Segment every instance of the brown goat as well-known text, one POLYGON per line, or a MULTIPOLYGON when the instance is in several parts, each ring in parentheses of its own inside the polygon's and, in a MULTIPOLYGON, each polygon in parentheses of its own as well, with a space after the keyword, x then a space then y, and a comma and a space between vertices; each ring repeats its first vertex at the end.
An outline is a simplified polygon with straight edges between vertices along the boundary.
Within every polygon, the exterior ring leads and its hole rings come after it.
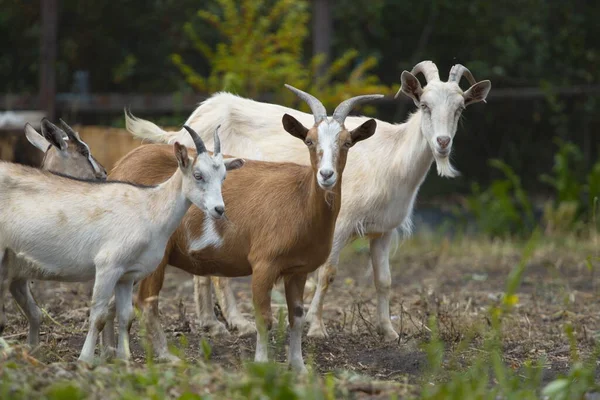
MULTIPOLYGON (((335 222, 340 208, 342 176, 348 149, 356 143, 373 135, 376 128, 375 120, 369 120, 351 132, 345 130, 344 121, 354 104, 382 96, 359 96, 345 101, 337 107, 332 118, 328 118, 324 106, 311 95, 290 87, 297 95, 308 103, 315 117, 315 125, 309 130, 289 114, 284 115, 282 120, 285 131, 307 143, 311 161, 311 167, 288 163, 278 163, 247 161, 243 169, 230 172, 222 190, 228 219, 215 221, 205 217, 202 211, 192 206, 169 242, 165 255, 157 270, 140 284, 138 303, 143 309, 155 350, 160 357, 169 358, 164 334, 158 322, 158 296, 163 284, 166 265, 169 264, 196 275, 211 275, 232 277, 252 275, 252 291, 258 330, 255 361, 267 361, 267 331, 272 325, 271 290, 278 279, 284 279, 289 321, 291 329, 289 364, 296 370, 305 371, 301 348, 302 323, 304 318, 303 293, 306 276, 325 261, 331 249, 335 222)), ((156 184, 165 180, 178 165, 169 147, 164 145, 145 145, 134 150, 120 160, 110 174, 108 178, 144 184, 156 184)))

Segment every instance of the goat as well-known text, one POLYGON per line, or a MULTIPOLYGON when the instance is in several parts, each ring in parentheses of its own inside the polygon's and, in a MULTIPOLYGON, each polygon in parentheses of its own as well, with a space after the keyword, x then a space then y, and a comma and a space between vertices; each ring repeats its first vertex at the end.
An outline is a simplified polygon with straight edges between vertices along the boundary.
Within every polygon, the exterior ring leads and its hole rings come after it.
MULTIPOLYGON (((349 155, 341 209, 336 228, 332 251, 325 265, 319 270, 318 286, 307 315, 310 325, 308 337, 326 337, 327 333, 322 318, 324 296, 335 277, 340 252, 344 245, 356 236, 367 236, 370 240, 371 261, 377 294, 377 329, 386 340, 396 340, 398 336, 391 323, 389 312, 391 281, 389 265, 389 251, 393 236, 399 226, 406 236, 412 232, 411 217, 417 193, 434 160, 439 176, 454 177, 458 174, 450 162, 452 143, 462 111, 468 105, 485 100, 491 88, 491 81, 476 82, 469 70, 460 64, 452 66, 447 83, 440 80, 437 67, 430 60, 417 63, 412 72, 404 71, 401 77, 402 85, 396 96, 401 92, 410 97, 418 108, 403 124, 391 124, 377 120, 378 134, 374 139, 359 144, 357 150, 349 155), (458 84, 464 75, 472 86, 463 92, 458 84), (425 77, 428 84, 423 88, 415 76, 421 72, 425 77)), ((278 119, 274 116, 287 112, 303 123, 310 121, 310 115, 282 106, 254 101, 226 93, 217 93, 201 104, 186 121, 188 125, 198 127, 200 135, 206 138, 208 129, 223 120, 222 135, 228 140, 224 152, 241 157, 269 161, 287 160, 308 166, 310 160, 300 144, 281 134, 278 119)), ((128 119, 126 123, 129 131, 139 138, 168 143, 178 140, 185 144, 191 144, 180 132, 167 132, 145 121, 128 119)), ((364 122, 366 117, 350 117, 345 121, 350 129, 364 122)), ((197 294, 197 302, 209 301, 205 295, 197 294)), ((231 289, 224 282, 219 285, 230 293, 231 289)), ((227 319, 229 311, 222 303, 221 307, 227 319)))
POLYGON ((57 172, 82 179, 90 179, 105 180, 107 176, 106 170, 92 155, 88 145, 80 138, 79 134, 75 131, 61 119, 62 130, 44 118, 41 123, 41 136, 28 122, 24 129, 27 140, 34 146, 44 153, 44 157, 40 167, 46 170, 57 172))
MULTIPOLYGON (((322 103, 310 94, 285 85, 310 106, 313 113, 313 124, 310 130, 289 114, 282 114, 283 127, 289 134, 303 143, 310 160, 310 167, 289 163, 272 163, 248 160, 244 168, 231 174, 223 185, 223 196, 228 208, 228 221, 210 221, 192 207, 169 243, 162 263, 154 273, 140 283, 138 302, 142 308, 155 351, 162 358, 171 358, 166 347, 166 339, 158 321, 158 297, 163 284, 165 268, 169 264, 196 275, 242 276, 252 274, 252 292, 257 324, 257 336, 255 361, 267 361, 268 329, 272 326, 271 291, 276 281, 283 277, 285 288, 290 328, 289 364, 296 370, 306 372, 301 350, 302 328, 304 313, 302 297, 307 274, 313 271, 325 261, 331 249, 335 223, 341 203, 342 176, 349 148, 374 134, 376 126, 375 120, 369 120, 350 132, 344 125, 345 118, 355 104, 383 97, 379 95, 357 96, 342 102, 329 119, 322 103)), ((134 150, 110 172, 109 179, 121 179, 144 184, 160 182, 174 169, 176 163, 164 145, 145 145, 134 150)))
MULTIPOLYGON (((59 128, 45 118, 41 120, 41 135, 28 122, 25 126, 24 130, 27 140, 45 154, 40 168, 57 173, 83 179, 92 179, 105 180, 107 175, 104 167, 93 158, 86 143, 81 140, 78 134, 69 127, 65 122, 60 120, 64 130, 59 128)), ((30 288, 26 279, 11 281, 10 290, 29 322, 28 342, 32 348, 39 344, 39 332, 41 313, 30 292, 30 288), (29 301, 32 305, 24 306, 29 301)), ((6 255, 7 263, 18 269, 22 268, 19 263, 28 263, 26 259, 17 257, 11 250, 7 250, 6 255)), ((4 302, 4 297, 0 294, 0 335, 4 329, 6 321, 4 302)))
MULTIPOLYGON (((141 279, 153 271, 162 259, 167 242, 192 203, 215 218, 221 218, 225 210, 220 187, 227 171, 244 165, 240 159, 223 160, 221 153, 210 156, 199 136, 188 127, 189 132, 195 144, 197 156, 189 159, 187 148, 177 143, 173 146, 178 167, 166 182, 156 186, 140 186, 125 182, 80 180, 29 167, 4 162, 0 162, 0 208, 5 211, 0 216, 0 282, 31 279, 69 281, 87 281, 95 278, 90 315, 90 326, 79 359, 85 362, 92 362, 99 332, 103 330, 111 296, 114 291, 119 322, 119 339, 117 355, 125 360, 130 357, 129 332, 133 317, 132 294, 134 282, 141 279), (29 261, 17 267, 4 257, 8 250, 29 261)), ((35 303, 28 291, 22 294, 20 305, 29 314, 33 314, 35 303)))

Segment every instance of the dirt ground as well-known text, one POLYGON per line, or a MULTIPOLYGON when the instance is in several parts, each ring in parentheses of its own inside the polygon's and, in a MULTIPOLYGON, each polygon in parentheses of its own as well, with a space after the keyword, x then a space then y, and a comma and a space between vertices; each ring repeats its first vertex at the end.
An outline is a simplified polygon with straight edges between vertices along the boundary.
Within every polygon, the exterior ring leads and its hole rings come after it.
MULTIPOLYGON (((461 341, 471 338, 460 354, 458 364, 481 351, 483 327, 489 323, 486 310, 500 299, 508 274, 520 259, 521 245, 512 242, 481 240, 438 240, 417 237, 402 244, 392 257, 393 286, 391 308, 394 326, 400 334, 399 342, 384 343, 375 332, 375 291, 368 265, 368 248, 358 242, 346 249, 334 284, 326 300, 325 319, 330 336, 325 339, 304 339, 305 357, 312 362, 319 372, 349 370, 378 379, 417 382, 427 369, 427 357, 422 345, 430 335, 427 323, 429 315, 437 315, 441 337, 448 349, 456 348, 461 341)), ((572 325, 580 356, 589 355, 593 349, 595 335, 599 328, 598 278, 585 262, 594 246, 583 250, 574 242, 545 243, 538 248, 527 266, 514 310, 503 322, 504 360, 516 370, 527 360, 545 359, 544 381, 568 370, 572 352, 564 329, 567 324, 572 325)), ((91 285, 36 282, 32 288, 38 302, 48 313, 42 328, 42 347, 35 355, 43 362, 75 361, 85 338, 91 285)), ((200 342, 204 334, 198 331, 194 313, 192 278, 186 273, 170 267, 161 297, 161 320, 172 345, 183 346, 188 362, 203 358, 200 342), (186 345, 180 344, 185 336, 186 345)), ((241 338, 233 336, 222 338, 205 337, 212 348, 211 360, 228 368, 236 368, 253 357, 255 337, 241 338)), ((13 300, 7 302, 8 323, 3 337, 8 340, 25 341, 27 324, 13 300)), ((233 280, 240 308, 251 319, 249 278, 233 280)), ((139 326, 136 322, 132 330, 134 361, 144 363, 144 354, 139 335, 139 326)), ((278 344, 277 335, 274 331, 272 343, 279 362, 285 360, 285 343, 278 344)), ((283 305, 282 286, 277 286, 273 299, 275 312, 283 305)), ((453 361, 447 356, 446 366, 453 361)))

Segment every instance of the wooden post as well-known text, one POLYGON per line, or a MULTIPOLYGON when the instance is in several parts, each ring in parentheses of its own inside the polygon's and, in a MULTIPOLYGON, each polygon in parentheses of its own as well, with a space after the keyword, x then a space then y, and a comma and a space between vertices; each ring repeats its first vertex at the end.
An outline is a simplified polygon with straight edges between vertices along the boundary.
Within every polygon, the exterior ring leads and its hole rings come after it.
POLYGON ((39 90, 40 106, 41 110, 45 111, 48 118, 53 120, 55 116, 56 78, 57 31, 57 0, 41 0, 41 16, 42 26, 40 44, 40 75, 39 90))
POLYGON ((317 77, 323 75, 327 69, 331 60, 331 39, 333 28, 333 22, 331 12, 331 0, 313 0, 313 22, 312 26, 313 40, 313 55, 323 54, 325 57, 324 61, 317 72, 317 77))

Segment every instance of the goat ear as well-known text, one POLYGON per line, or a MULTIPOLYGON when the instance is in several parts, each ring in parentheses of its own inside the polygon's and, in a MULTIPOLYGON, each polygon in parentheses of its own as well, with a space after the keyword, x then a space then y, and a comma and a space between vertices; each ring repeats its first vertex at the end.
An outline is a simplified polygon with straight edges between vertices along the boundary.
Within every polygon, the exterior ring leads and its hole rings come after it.
MULTIPOLYGON (((403 71, 401 78, 401 87, 400 91, 406 95, 412 98, 416 105, 419 105, 421 95, 423 90, 419 81, 414 75, 407 71, 403 71)), ((399 93, 395 96, 397 97, 399 93)))
POLYGON ((241 168, 245 163, 245 160, 238 158, 234 159, 225 159, 224 162, 226 170, 229 171, 241 168))
POLYGON ((284 114, 282 118, 282 122, 285 130, 292 135, 304 141, 307 135, 308 129, 301 124, 297 119, 292 116, 288 114, 284 114))
POLYGON ((485 101, 488 94, 491 89, 491 83, 488 79, 475 84, 468 89, 464 94, 465 106, 482 101, 486 102, 485 101))
POLYGON ((48 119, 44 118, 41 123, 41 128, 42 136, 48 140, 52 145, 63 151, 67 149, 68 145, 65 140, 67 137, 66 133, 59 128, 55 125, 51 123, 48 119))
POLYGON ((41 135, 28 123, 24 127, 26 137, 29 142, 34 146, 40 150, 45 153, 51 145, 45 138, 41 135))
POLYGON ((174 146, 174 151, 177 161, 181 169, 187 169, 191 163, 191 161, 189 157, 188 156, 188 152, 186 147, 175 141, 174 146))
POLYGON ((375 133, 377 125, 375 119, 370 119, 365 122, 350 132, 353 144, 358 142, 369 138, 375 133))

